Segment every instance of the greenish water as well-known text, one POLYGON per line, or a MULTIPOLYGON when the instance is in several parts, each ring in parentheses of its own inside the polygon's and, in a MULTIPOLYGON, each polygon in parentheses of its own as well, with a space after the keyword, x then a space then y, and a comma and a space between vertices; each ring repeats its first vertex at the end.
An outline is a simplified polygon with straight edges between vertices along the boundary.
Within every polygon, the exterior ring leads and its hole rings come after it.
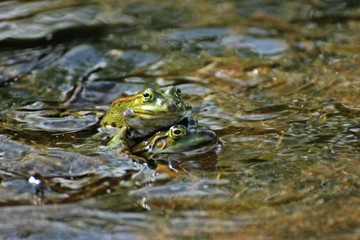
POLYGON ((360 47, 360 4, 356 1, 193 1, 70 1, 6 1, 0 3, 0 237, 6 239, 271 239, 358 239, 360 235, 359 185, 360 137, 360 47), (97 138, 99 120, 107 109, 110 102, 118 97, 131 95, 147 87, 159 88, 175 84, 181 89, 185 100, 193 106, 195 116, 201 124, 215 131, 223 144, 218 152, 195 157, 173 164, 179 171, 175 176, 134 163, 126 156, 114 157, 106 146, 107 140, 97 138))

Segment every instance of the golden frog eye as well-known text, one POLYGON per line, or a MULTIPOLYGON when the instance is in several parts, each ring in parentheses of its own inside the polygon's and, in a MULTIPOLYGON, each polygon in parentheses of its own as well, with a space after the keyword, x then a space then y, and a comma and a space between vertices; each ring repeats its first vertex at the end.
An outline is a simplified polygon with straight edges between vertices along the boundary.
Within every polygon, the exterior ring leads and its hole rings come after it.
POLYGON ((148 102, 152 100, 154 96, 154 94, 152 90, 150 89, 146 89, 143 94, 143 100, 144 102, 148 102))
POLYGON ((174 126, 170 128, 170 137, 173 139, 177 139, 181 138, 186 135, 186 129, 182 126, 177 125, 179 126, 174 126))

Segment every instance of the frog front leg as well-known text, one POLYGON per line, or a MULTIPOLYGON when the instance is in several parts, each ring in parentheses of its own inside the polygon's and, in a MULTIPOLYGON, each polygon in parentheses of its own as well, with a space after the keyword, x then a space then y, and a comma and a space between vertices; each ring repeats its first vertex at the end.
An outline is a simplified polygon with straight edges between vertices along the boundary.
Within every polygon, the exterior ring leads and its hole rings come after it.
POLYGON ((110 149, 119 153, 123 153, 127 154, 128 151, 130 151, 129 147, 127 143, 127 127, 123 127, 119 129, 108 143, 108 145, 110 149))
POLYGON ((130 141, 128 137, 128 127, 121 127, 115 134, 108 144, 109 148, 114 152, 120 155, 123 153, 127 155, 134 161, 141 163, 146 162, 146 159, 136 155, 134 155, 130 149, 129 142, 130 141))

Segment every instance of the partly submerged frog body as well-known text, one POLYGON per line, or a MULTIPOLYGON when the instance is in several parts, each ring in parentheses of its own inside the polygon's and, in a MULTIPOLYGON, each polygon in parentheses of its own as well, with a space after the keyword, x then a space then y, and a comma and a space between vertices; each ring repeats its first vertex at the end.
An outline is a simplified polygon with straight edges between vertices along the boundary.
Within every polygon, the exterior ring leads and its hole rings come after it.
POLYGON ((129 140, 144 137, 150 135, 163 128, 165 128, 182 121, 191 118, 191 106, 184 102, 181 97, 181 90, 173 86, 157 91, 150 88, 140 92, 133 96, 117 99, 111 104, 110 108, 100 123, 104 128, 109 126, 119 128, 113 139, 109 143, 110 147, 126 153, 129 149, 129 140))
POLYGON ((164 160, 171 155, 178 154, 194 154, 203 153, 207 151, 213 150, 218 143, 218 138, 215 132, 205 128, 190 129, 182 125, 173 125, 169 130, 165 131, 159 131, 149 138, 143 141, 131 148, 132 153, 143 157, 149 160, 164 160))

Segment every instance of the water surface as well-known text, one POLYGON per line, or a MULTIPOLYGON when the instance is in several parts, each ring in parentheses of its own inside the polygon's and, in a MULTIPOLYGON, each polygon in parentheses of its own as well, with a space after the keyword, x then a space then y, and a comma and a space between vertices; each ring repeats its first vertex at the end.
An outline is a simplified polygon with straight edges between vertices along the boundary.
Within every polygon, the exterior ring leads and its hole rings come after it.
POLYGON ((65 1, 8 1, 0 3, 0 203, 0 239, 62 239, 66 238, 93 239, 299 239, 357 239, 360 235, 359 187, 360 133, 360 91, 359 4, 355 1, 236 1, 90 1, 71 0, 65 1), (192 105, 199 123, 215 131, 221 139, 221 149, 217 152, 193 157, 174 163, 177 173, 169 171, 164 166, 156 171, 150 167, 132 162, 126 155, 114 156, 106 146, 108 139, 99 134, 99 121, 113 99, 133 94, 148 87, 160 88, 174 84, 182 90, 184 99, 192 105))

